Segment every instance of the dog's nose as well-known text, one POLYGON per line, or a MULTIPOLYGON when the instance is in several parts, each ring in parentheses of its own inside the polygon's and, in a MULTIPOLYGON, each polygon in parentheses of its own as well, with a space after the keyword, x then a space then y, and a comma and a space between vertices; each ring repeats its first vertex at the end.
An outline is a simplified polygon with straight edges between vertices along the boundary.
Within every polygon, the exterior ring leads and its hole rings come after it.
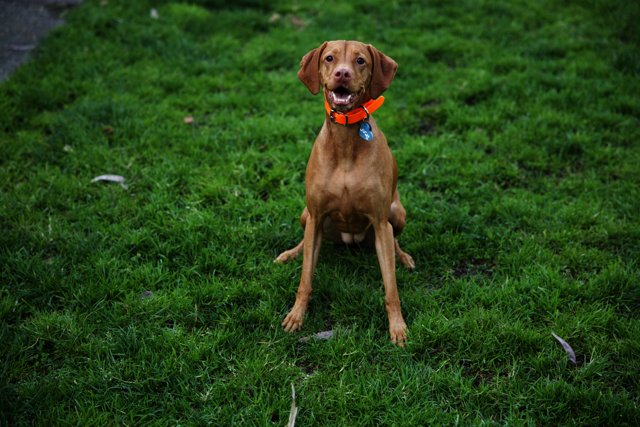
POLYGON ((338 68, 334 70, 334 77, 340 79, 348 80, 352 78, 352 74, 351 70, 346 67, 338 67, 338 68))

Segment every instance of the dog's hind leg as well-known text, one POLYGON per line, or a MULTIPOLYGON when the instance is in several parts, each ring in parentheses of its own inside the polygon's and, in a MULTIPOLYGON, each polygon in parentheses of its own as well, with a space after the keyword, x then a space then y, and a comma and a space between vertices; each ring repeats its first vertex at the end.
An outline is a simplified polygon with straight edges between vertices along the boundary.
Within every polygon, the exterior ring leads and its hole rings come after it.
MULTIPOLYGON (((278 255, 274 262, 277 263, 285 263, 296 258, 298 256, 303 252, 304 242, 303 238, 298 245, 291 249, 285 251, 278 255)), ((307 220, 309 215, 307 208, 305 207, 300 217, 300 221, 303 231, 306 227, 307 220)))
POLYGON ((394 240, 395 254, 399 260, 407 269, 411 270, 415 269, 415 263, 412 257, 401 249, 397 237, 402 231, 405 225, 406 219, 406 211, 401 203, 397 189, 394 194, 390 209, 389 221, 393 228, 394 240))
POLYGON ((395 254, 401 263, 409 270, 415 270, 415 262, 411 256, 407 253, 402 250, 397 239, 398 238, 394 239, 395 250, 395 254))

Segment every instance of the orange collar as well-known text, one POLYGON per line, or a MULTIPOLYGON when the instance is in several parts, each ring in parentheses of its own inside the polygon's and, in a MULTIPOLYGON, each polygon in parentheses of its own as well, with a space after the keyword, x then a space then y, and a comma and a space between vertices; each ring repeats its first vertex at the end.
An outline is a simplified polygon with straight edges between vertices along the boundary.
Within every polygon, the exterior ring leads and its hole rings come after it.
POLYGON ((365 119, 376 110, 381 107, 384 102, 384 95, 377 98, 366 101, 363 105, 345 113, 338 112, 332 109, 326 99, 324 101, 326 111, 332 121, 341 125, 347 125, 356 123, 365 119))

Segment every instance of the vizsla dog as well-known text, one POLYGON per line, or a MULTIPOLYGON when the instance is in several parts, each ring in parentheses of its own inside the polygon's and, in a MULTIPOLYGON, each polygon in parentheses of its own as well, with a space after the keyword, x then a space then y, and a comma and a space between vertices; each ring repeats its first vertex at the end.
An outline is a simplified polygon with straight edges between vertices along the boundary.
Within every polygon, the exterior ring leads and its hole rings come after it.
POLYGON ((324 124, 313 146, 306 170, 306 206, 300 218, 304 231, 304 238, 296 247, 282 253, 276 258, 276 262, 285 262, 303 253, 302 274, 294 305, 282 323, 285 331, 294 331, 301 328, 312 290, 312 277, 316 266, 323 237, 348 244, 374 240, 385 289, 385 301, 391 339, 395 344, 404 345, 407 338, 407 327, 402 315, 395 274, 395 255, 410 270, 416 265, 410 255, 402 251, 396 238, 405 225, 405 210, 401 203, 397 189, 397 165, 384 136, 371 115, 385 101, 381 95, 393 80, 397 67, 397 63, 372 46, 355 41, 330 41, 309 52, 302 58, 298 77, 314 95, 321 91, 324 95, 326 114, 324 124))

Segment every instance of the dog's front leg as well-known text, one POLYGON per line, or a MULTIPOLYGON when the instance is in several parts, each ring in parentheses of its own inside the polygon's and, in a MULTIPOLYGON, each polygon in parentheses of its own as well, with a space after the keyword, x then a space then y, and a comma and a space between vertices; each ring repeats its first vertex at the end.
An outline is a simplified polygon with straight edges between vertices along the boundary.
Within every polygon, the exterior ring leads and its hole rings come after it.
POLYGON ((395 262, 395 246, 392 225, 386 220, 374 223, 375 237, 375 245, 385 289, 385 304, 389 322, 389 328, 391 340, 396 344, 403 346, 407 338, 407 327, 401 312, 400 301, 396 283, 395 262))
POLYGON ((322 240, 322 235, 320 221, 313 217, 309 216, 306 222, 303 243, 303 261, 301 278, 294 305, 282 323, 282 325, 287 332, 292 332, 298 330, 302 327, 304 317, 312 291, 312 278, 317 262, 322 240))

